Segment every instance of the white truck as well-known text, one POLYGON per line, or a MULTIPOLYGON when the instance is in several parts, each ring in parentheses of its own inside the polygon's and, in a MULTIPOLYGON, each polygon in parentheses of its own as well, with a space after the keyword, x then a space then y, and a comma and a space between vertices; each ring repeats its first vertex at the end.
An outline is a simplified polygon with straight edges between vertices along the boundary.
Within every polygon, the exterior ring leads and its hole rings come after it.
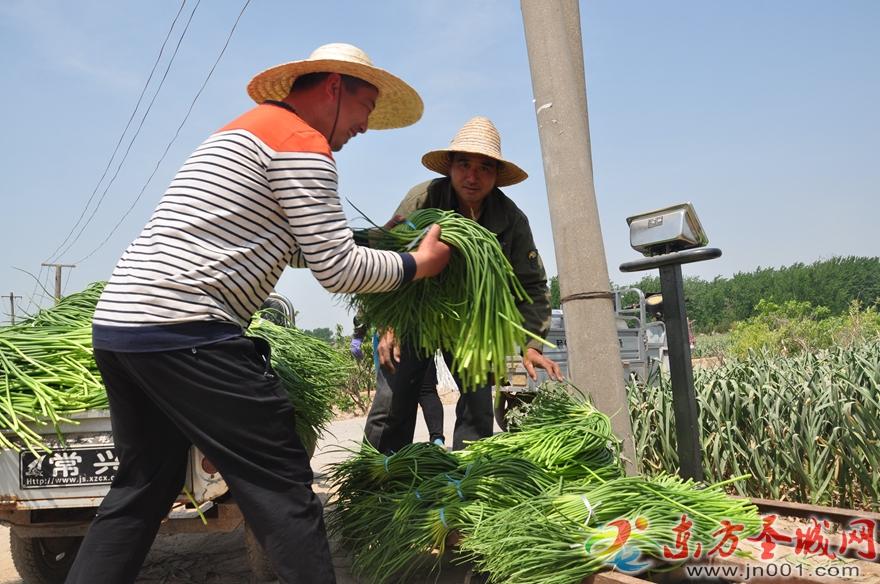
MULTIPOLYGON (((637 288, 622 288, 613 290, 618 341, 625 379, 634 378, 643 384, 651 382, 661 367, 668 367, 665 324, 661 320, 652 320, 648 318, 660 297, 656 295, 647 298, 644 292, 637 288)), ((495 392, 495 417, 500 427, 506 430, 506 413, 513 405, 530 399, 539 385, 548 378, 542 369, 537 370, 538 378, 536 382, 529 378, 518 356, 511 356, 507 364, 507 384, 495 392)), ((544 354, 558 363, 565 377, 569 375, 568 358, 563 310, 553 309, 551 317, 551 326, 547 340, 556 347, 544 350, 544 354)))
MULTIPOLYGON (((114 449, 109 411, 93 410, 71 416, 78 424, 63 424, 60 428, 64 441, 50 426, 33 426, 50 448, 50 452, 6 449, 0 450, 0 522, 10 526, 10 545, 13 562, 25 584, 62 584, 98 506, 107 492, 118 468, 118 462, 114 449)), ((243 524, 242 515, 230 498, 226 484, 213 466, 197 448, 191 448, 185 488, 160 529, 160 533, 185 533, 230 532, 243 524)), ((271 573, 259 545, 246 529, 247 554, 252 571, 268 579, 271 573)))

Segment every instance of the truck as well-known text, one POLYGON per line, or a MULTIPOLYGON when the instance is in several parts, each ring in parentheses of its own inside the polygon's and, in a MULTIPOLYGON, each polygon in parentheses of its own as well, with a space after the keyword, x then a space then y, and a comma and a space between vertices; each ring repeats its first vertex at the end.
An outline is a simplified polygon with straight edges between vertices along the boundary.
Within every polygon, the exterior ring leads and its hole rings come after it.
MULTIPOLYGON (((665 325, 662 320, 662 296, 658 294, 648 294, 637 288, 616 288, 612 291, 619 348, 625 378, 648 384, 655 380, 659 371, 668 367, 668 361, 665 325)), ((510 408, 533 397, 539 385, 548 379, 546 372, 540 369, 536 370, 538 378, 532 381, 523 367, 519 356, 512 356, 507 359, 506 370, 506 383, 495 392, 494 407, 496 420, 500 428, 506 429, 506 415, 510 408)), ((557 363, 565 376, 569 376, 569 364, 563 310, 553 309, 551 315, 551 325, 547 340, 554 348, 545 349, 543 354, 557 363)))
MULTIPOLYGON (((58 429, 45 425, 31 425, 50 450, 0 449, 0 521, 10 527, 10 548, 14 565, 25 584, 58 584, 64 581, 97 508, 109 489, 118 468, 118 461, 114 449, 109 410, 90 410, 70 416, 73 423, 62 423, 58 429)), ((185 487, 160 529, 160 533, 230 532, 244 523, 241 513, 229 497, 227 485, 212 463, 194 446, 190 451, 185 487)), ((268 569, 260 548, 253 536, 246 532, 247 553, 252 570, 261 571, 268 569)), ((7 438, 14 443, 16 439, 10 433, 7 438)))

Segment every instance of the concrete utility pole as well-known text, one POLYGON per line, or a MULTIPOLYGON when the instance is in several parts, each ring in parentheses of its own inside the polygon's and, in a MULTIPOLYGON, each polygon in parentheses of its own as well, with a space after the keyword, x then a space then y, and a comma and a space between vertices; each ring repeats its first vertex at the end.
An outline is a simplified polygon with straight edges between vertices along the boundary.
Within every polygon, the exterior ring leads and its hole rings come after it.
POLYGON ((61 301, 62 275, 62 268, 75 268, 77 265, 71 265, 52 263, 42 263, 41 265, 45 267, 55 267, 55 302, 56 304, 61 301))
POLYGON ((14 292, 10 292, 9 296, 10 304, 10 310, 11 324, 14 325, 15 323, 15 299, 21 299, 21 296, 14 296, 14 292))
POLYGON ((579 388, 589 393, 600 410, 612 417, 613 430, 622 441, 628 474, 634 474, 635 451, 609 282, 609 278, 594 189, 578 0, 520 0, 523 17, 554 239, 561 298, 564 309, 571 381, 579 388))

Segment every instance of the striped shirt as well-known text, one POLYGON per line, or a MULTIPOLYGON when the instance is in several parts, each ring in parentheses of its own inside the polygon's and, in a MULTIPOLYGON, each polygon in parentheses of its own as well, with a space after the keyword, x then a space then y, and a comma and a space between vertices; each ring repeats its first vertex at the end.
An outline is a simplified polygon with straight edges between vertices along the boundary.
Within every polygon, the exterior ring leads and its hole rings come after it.
POLYGON ((207 139, 187 160, 172 181, 145 228, 123 253, 98 303, 93 320, 94 348, 121 351, 153 351, 190 347, 242 334, 254 312, 272 291, 286 265, 308 267, 324 288, 335 293, 388 291, 413 278, 416 261, 409 255, 356 246, 337 194, 337 171, 326 138, 299 118, 285 103, 265 103, 251 110, 207 139))

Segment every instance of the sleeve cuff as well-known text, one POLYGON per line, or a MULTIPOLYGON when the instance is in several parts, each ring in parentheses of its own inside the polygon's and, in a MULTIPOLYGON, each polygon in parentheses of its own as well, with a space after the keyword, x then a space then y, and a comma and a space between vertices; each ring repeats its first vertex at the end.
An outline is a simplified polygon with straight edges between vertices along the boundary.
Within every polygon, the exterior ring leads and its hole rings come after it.
POLYGON ((526 349, 532 348, 543 354, 544 344, 534 339, 530 339, 526 344, 526 349))
POLYGON ((403 276, 401 281, 401 285, 405 284, 413 280, 416 273, 417 266, 414 257, 409 253, 400 253, 403 265, 403 276))

